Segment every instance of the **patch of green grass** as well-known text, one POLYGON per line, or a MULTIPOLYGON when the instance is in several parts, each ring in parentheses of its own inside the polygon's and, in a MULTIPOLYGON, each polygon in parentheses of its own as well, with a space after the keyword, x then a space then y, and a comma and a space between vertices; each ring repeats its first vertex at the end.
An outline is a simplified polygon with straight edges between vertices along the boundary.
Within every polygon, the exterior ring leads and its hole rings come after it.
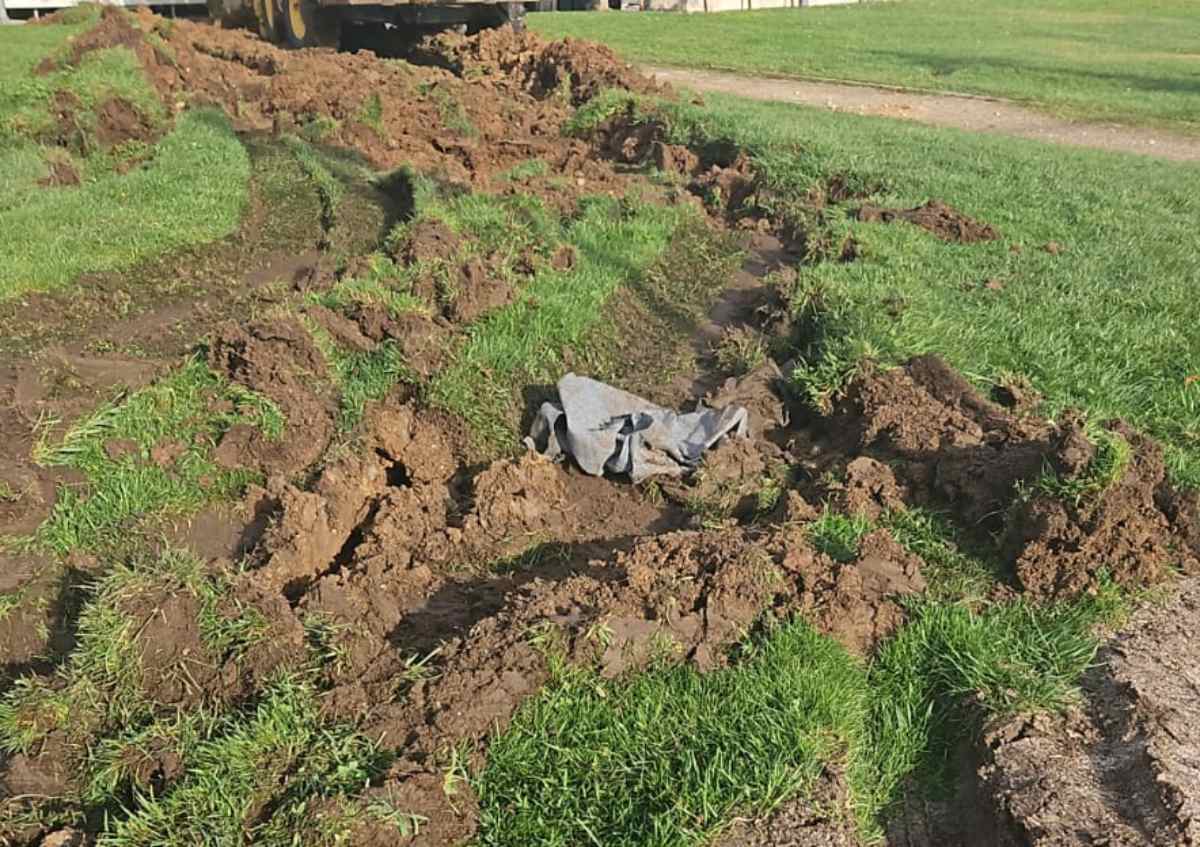
POLYGON ((383 109, 382 100, 377 92, 364 100, 357 117, 359 122, 373 129, 379 133, 383 133, 383 109))
POLYGON ((332 370, 340 395, 338 426, 344 432, 352 429, 362 418, 369 402, 382 400, 400 381, 415 383, 419 380, 406 364, 399 345, 388 339, 368 351, 350 351, 340 347, 330 335, 313 321, 305 317, 303 322, 332 370))
POLYGON ((597 323, 573 349, 572 367, 665 406, 674 406, 683 401, 673 387, 688 380, 697 365, 693 341, 715 298, 729 283, 745 255, 735 234, 714 230, 700 216, 686 216, 672 232, 669 245, 646 270, 626 280, 604 304, 606 320, 597 323), (647 338, 654 338, 654 344, 645 344, 647 338))
POLYGON ((318 115, 306 121, 298 128, 303 141, 309 143, 320 143, 325 141, 340 128, 340 121, 328 115, 318 115))
POLYGON ((1100 494, 1118 481, 1124 474, 1132 458, 1132 447, 1126 439, 1118 433, 1097 427, 1090 427, 1088 435, 1094 446, 1095 452, 1086 469, 1075 477, 1064 477, 1048 467, 1031 485, 1032 492, 1041 495, 1070 502, 1077 506, 1100 494))
POLYGON ((534 158, 518 164, 513 167, 503 175, 505 179, 515 182, 518 182, 547 174, 549 171, 549 164, 542 159, 534 158))
POLYGON ((412 293, 412 283, 423 270, 419 263, 403 267, 384 254, 376 253, 369 256, 369 266, 366 272, 353 277, 343 277, 327 289, 309 294, 308 301, 342 312, 357 304, 377 306, 385 309, 393 317, 412 312, 428 312, 428 306, 412 293))
MULTIPOLYGON (((96 6, 75 7, 86 9, 88 14, 70 22, 61 22, 57 25, 42 25, 25 28, 14 27, 4 33, 5 50, 0 55, 0 70, 6 79, 27 76, 45 56, 52 54, 96 21, 100 8, 96 6)), ((6 89, 5 94, 10 96, 11 90, 6 89)))
POLYGON ((286 426, 286 421, 282 411, 274 401, 237 383, 228 383, 224 390, 241 415, 254 422, 269 440, 277 441, 282 440, 286 426))
POLYGON ((519 300, 482 318, 468 329, 466 341, 455 360, 434 378, 430 393, 434 403, 463 417, 486 443, 502 450, 515 443, 511 414, 514 392, 529 382, 556 380, 562 373, 561 350, 579 343, 601 318, 604 304, 617 288, 642 274, 666 247, 673 232, 688 214, 684 209, 597 198, 585 203, 578 218, 569 223, 561 238, 576 249, 576 265, 566 272, 543 267, 523 290, 519 300))
POLYGON ((337 367, 342 394, 340 427, 345 430, 353 427, 364 415, 367 403, 382 400, 399 381, 414 383, 418 380, 413 372, 408 368, 398 345, 390 341, 385 341, 369 352, 353 354, 341 360, 337 367))
POLYGON ((454 92, 432 83, 419 85, 419 93, 430 98, 437 106, 442 123, 444 127, 468 138, 476 138, 479 133, 478 128, 474 125, 459 99, 454 92))
POLYGON ((207 109, 184 113, 173 131, 160 142, 153 161, 126 174, 101 174, 72 190, 30 192, 19 206, 0 209, 0 227, 7 235, 0 243, 0 299, 67 286, 80 273, 127 269, 146 257, 220 238, 235 230, 247 201, 248 156, 222 113, 207 109))
POLYGON ((585 135, 610 118, 624 112, 632 122, 653 116, 655 111, 653 99, 631 94, 627 89, 604 89, 594 97, 578 107, 570 117, 564 122, 562 130, 565 135, 574 136, 585 135))
POLYGON ((866 665, 801 621, 775 625, 743 647, 738 665, 703 675, 687 667, 661 667, 624 681, 604 681, 588 670, 555 663, 552 683, 518 712, 509 729, 490 744, 488 763, 477 776, 482 845, 702 844, 734 817, 766 814, 781 801, 808 789, 826 765, 845 773, 854 814, 865 837, 878 836, 881 815, 898 799, 902 782, 914 775, 933 787, 947 776, 952 745, 983 718, 1062 706, 1072 700, 1075 681, 1091 662, 1096 648, 1095 625, 1113 621, 1123 611, 1122 599, 1109 587, 1097 596, 1051 609, 1018 602, 978 613, 961 604, 924 601, 910 608, 910 622, 866 665))
POLYGON ((1190 0, 1162 0, 1133 6, 1113 0, 977 0, 966 6, 952 0, 909 0, 903 4, 877 3, 815 9, 786 9, 699 15, 531 15, 530 28, 554 38, 568 36, 604 42, 631 61, 784 76, 826 78, 1000 96, 1019 100, 1073 117, 1173 125, 1196 130, 1194 67, 1200 24, 1190 0))
POLYGON ((881 813, 897 800, 903 780, 914 775, 934 792, 945 789, 954 778, 952 758, 956 743, 976 730, 984 720, 1030 711, 1059 710, 1077 699, 1076 681, 1092 663, 1098 644, 1096 627, 1117 623, 1127 610, 1125 599, 1110 583, 1095 596, 1049 607, 1018 601, 975 612, 964 604, 917 601, 910 609, 910 623, 882 646, 868 674, 874 704, 864 737, 869 752, 848 771, 854 805, 865 830, 870 832, 881 813))
POLYGON ((315 664, 320 667, 330 669, 334 673, 340 673, 344 668, 348 659, 345 645, 339 642, 339 636, 348 629, 348 625, 338 623, 323 613, 310 613, 305 615, 302 620, 306 644, 315 664))
POLYGON ((360 799, 357 795, 389 764, 389 755, 353 728, 326 722, 311 678, 316 665, 300 673, 273 675, 248 703, 224 709, 212 704, 191 709, 159 708, 142 694, 138 636, 143 622, 126 611, 142 597, 189 592, 199 601, 198 621, 204 641, 218 659, 236 655, 237 649, 262 634, 265 624, 256 612, 229 604, 228 585, 185 551, 169 551, 153 559, 119 562, 89 590, 79 621, 78 641, 54 680, 32 675, 16 681, 0 699, 0 751, 27 752, 54 731, 64 731, 68 745, 65 763, 73 779, 59 799, 64 822, 90 820, 99 831, 97 843, 114 847, 132 845, 225 844, 247 838, 258 844, 292 846, 295 832, 304 830, 313 844, 341 844, 358 819, 350 810, 396 829, 397 836, 408 834, 422 821, 380 798, 360 799), (145 781, 162 756, 174 756, 179 768, 166 792, 145 781), (321 811, 326 800, 348 813, 328 816, 321 811), (267 810, 246 829, 249 809, 267 810))
POLYGON ((24 591, 18 590, 6 592, 0 592, 0 622, 3 622, 15 609, 19 607, 23 599, 24 591))
POLYGON ((61 555, 80 550, 93 550, 125 541, 132 523, 149 515, 180 515, 211 501, 235 496, 252 476, 246 471, 219 469, 211 460, 212 448, 225 429, 239 421, 259 426, 270 435, 282 432, 282 417, 275 405, 242 389, 232 389, 196 358, 160 381, 120 401, 107 404, 68 431, 58 443, 37 445, 34 458, 43 465, 70 467, 83 473, 88 483, 84 489, 62 488, 53 512, 26 543, 61 555), (176 441, 182 452, 165 468, 149 460, 152 448, 176 441), (105 449, 107 441, 127 438, 137 446, 134 455, 111 457, 105 449), (223 397, 233 403, 233 412, 213 412, 213 405, 223 397))
POLYGON ((76 646, 60 674, 60 686, 40 676, 23 677, 0 699, 0 749, 23 752, 55 730, 66 730, 77 744, 103 726, 122 726, 148 717, 150 706, 140 691, 141 668, 133 640, 136 623, 122 611, 122 603, 147 585, 146 575, 124 567, 118 567, 91 588, 89 599, 79 617, 76 646))
POLYGON ((76 96, 85 111, 77 115, 81 120, 95 121, 91 111, 110 98, 118 98, 128 101, 154 127, 162 127, 167 117, 165 109, 146 77, 140 62, 131 49, 124 47, 112 47, 87 52, 76 66, 68 67, 43 78, 53 91, 66 91, 76 96))
POLYGON ((218 660, 233 657, 266 632, 266 622, 258 612, 228 599, 228 579, 207 574, 204 564, 188 551, 169 549, 154 557, 117 560, 104 576, 86 589, 86 597, 79 621, 76 645, 55 682, 39 676, 22 677, 0 700, 0 748, 13 752, 24 751, 55 729, 65 729, 76 743, 84 744, 92 733, 143 725, 154 709, 141 692, 142 671, 135 641, 137 630, 146 623, 130 616, 127 610, 139 597, 187 592, 198 600, 198 622, 202 640, 218 660))
POLYGON ((288 846, 321 799, 343 797, 358 791, 385 768, 389 758, 363 736, 346 727, 326 725, 321 719, 313 686, 298 676, 280 676, 263 691, 252 709, 199 720, 191 731, 192 743, 181 749, 184 773, 170 791, 161 796, 136 791, 126 812, 110 821, 96 843, 110 847, 153 847, 179 844, 222 845, 250 838, 256 844, 288 846), (265 820, 246 826, 247 814, 259 804, 271 810, 265 820))
POLYGON ((168 130, 169 117, 132 49, 122 46, 86 52, 75 66, 66 63, 69 39, 98 16, 93 12, 79 18, 81 24, 5 28, 0 68, 6 80, 0 103, 0 225, 8 235, 0 246, 0 299, 63 287, 83 272, 125 269, 150 256, 219 238, 235 228, 247 198, 248 159, 224 117, 214 109, 184 116, 159 146, 134 140, 102 150, 97 139, 97 109, 113 97, 129 102, 155 130, 168 130), (44 188, 37 183, 48 175, 48 159, 64 160, 84 181, 79 187, 44 188), (53 104, 61 96, 73 100, 67 124, 56 127, 53 104), (56 58, 59 65, 41 76, 31 72, 39 59, 56 58), (53 146, 46 138, 54 135, 65 147, 53 146))
POLYGON ((532 249, 548 253, 562 237, 561 224, 546 208, 541 199, 533 195, 517 194, 510 196, 471 193, 445 197, 434 197, 425 201, 417 218, 436 218, 468 239, 467 249, 474 255, 484 256, 498 252, 507 263, 525 250, 532 249))
POLYGON ((717 366, 721 371, 736 376, 743 375, 753 370, 767 359, 767 343, 762 334, 745 326, 726 329, 713 352, 717 366))
POLYGON ((879 522, 901 546, 923 559, 922 574, 928 582, 927 597, 938 600, 955 600, 968 603, 983 602, 1006 569, 990 542, 973 542, 965 538, 948 516, 915 507, 883 515, 879 522))
MULTIPOLYGON (((0 148, 0 216, 7 210, 20 207, 30 194, 46 190, 37 183, 49 175, 49 168, 42 148, 30 141, 20 138, 12 138, 0 148)), ((69 158, 64 150, 63 158, 69 158)))
POLYGON ((65 693, 51 690, 38 677, 23 677, 16 680, 0 700, 0 749, 7 753, 21 753, 27 751, 54 729, 65 726, 70 713, 70 701, 65 693))
POLYGON ((1068 407, 1083 408, 1095 419, 1123 418, 1166 443, 1168 465, 1177 481, 1200 486, 1200 383, 1188 378, 1200 374, 1200 308, 1192 293, 1200 282, 1200 249, 1191 231, 1200 213, 1200 194, 1191 190, 1196 168, 1153 159, 1050 146, 771 103, 759 103, 713 94, 702 109, 684 101, 659 106, 672 140, 746 147, 752 152, 766 202, 792 208, 836 175, 870 193, 870 202, 909 208, 935 197, 998 229, 1000 240, 970 244, 946 243, 915 226, 854 221, 855 200, 825 208, 836 238, 852 236, 861 248, 855 262, 821 261, 800 265, 793 304, 809 343, 800 353, 805 386, 816 400, 831 397, 865 354, 889 366, 916 354, 936 352, 985 390, 1005 374, 1023 374, 1046 395, 1044 414, 1055 415, 1068 407), (1053 240, 1064 248, 1056 254, 1041 248, 1053 240), (1001 280, 1001 290, 985 287, 986 280, 1001 280))
POLYGON ((808 541, 816 550, 829 556, 838 562, 850 562, 857 558, 862 538, 870 532, 874 527, 871 521, 859 515, 845 515, 826 509, 820 517, 805 526, 805 530, 808 541))
POLYGON ((801 623, 779 630, 751 662, 703 676, 681 666, 657 669, 626 682, 607 682, 587 671, 560 665, 553 683, 518 713, 509 730, 490 744, 488 762, 478 780, 482 845, 677 845, 702 843, 736 813, 764 811, 815 781, 824 762, 839 756, 868 715, 864 671, 839 647, 801 623))

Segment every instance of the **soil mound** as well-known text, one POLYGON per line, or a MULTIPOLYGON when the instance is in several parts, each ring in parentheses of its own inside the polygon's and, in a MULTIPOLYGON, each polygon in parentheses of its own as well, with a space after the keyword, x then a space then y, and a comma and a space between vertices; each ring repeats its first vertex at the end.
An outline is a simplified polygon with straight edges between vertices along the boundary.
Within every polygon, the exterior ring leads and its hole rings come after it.
POLYGON ((184 75, 183 84, 192 102, 218 104, 241 129, 293 133, 361 153, 377 170, 408 166, 452 184, 482 186, 511 192, 516 189, 503 175, 517 165, 537 157, 550 165, 548 175, 524 180, 521 190, 543 194, 552 205, 572 204, 578 193, 611 190, 621 194, 637 180, 594 160, 583 141, 564 138, 561 129, 572 102, 580 103, 608 85, 648 92, 654 84, 617 60, 608 49, 580 42, 548 43, 533 35, 493 29, 469 38, 446 33, 425 43, 413 57, 436 66, 380 61, 368 50, 353 54, 319 50, 289 51, 264 43, 249 33, 178 21, 167 36, 184 75), (570 177, 565 185, 550 178, 557 173, 570 177), (559 90, 572 92, 565 100, 554 95, 559 90))
POLYGON ((1020 418, 981 396, 969 383, 935 356, 918 357, 900 368, 883 371, 871 368, 853 380, 822 427, 848 456, 874 459, 886 469, 859 461, 849 473, 850 495, 860 500, 868 514, 876 508, 894 508, 897 499, 911 498, 912 503, 949 504, 967 524, 1002 530, 1005 511, 1013 501, 1016 483, 1036 477, 1052 450, 1053 428, 1045 422, 1020 418), (875 500, 875 506, 861 499, 875 500))
POLYGON ((449 68, 459 75, 487 79, 497 78, 517 86, 538 98, 561 94, 575 107, 585 103, 607 88, 620 88, 639 93, 662 91, 660 87, 620 60, 610 48, 600 44, 572 39, 548 42, 535 34, 527 32, 517 33, 507 27, 482 31, 471 38, 449 32, 435 36, 418 49, 418 53, 449 68))
MULTIPOLYGON (((1076 500, 1059 496, 1036 496, 1020 501, 1010 519, 1009 545, 1015 552, 1015 573, 1023 591, 1038 596, 1071 596, 1094 586, 1103 572, 1122 585, 1137 586, 1161 582, 1176 566, 1195 573, 1198 565, 1193 551, 1175 529, 1167 512, 1162 509, 1156 494, 1167 487, 1161 447, 1121 422, 1112 422, 1108 429, 1129 445, 1132 455, 1120 477, 1098 494, 1084 491, 1076 500)), ((1079 429, 1068 427, 1060 436, 1052 461, 1068 481, 1087 473, 1093 449, 1079 429)))
POLYGON ((994 240, 1000 237, 999 233, 989 225, 971 218, 939 200, 930 200, 924 205, 910 209, 887 208, 871 205, 863 205, 856 214, 859 221, 890 223, 897 220, 902 220, 922 228, 945 241, 968 243, 994 240))
POLYGON ((984 398, 937 357, 920 357, 899 368, 881 372, 870 369, 852 381, 823 427, 847 459, 838 465, 839 481, 820 487, 820 497, 830 497, 847 511, 871 517, 912 504, 951 508, 967 526, 1006 536, 1005 551, 1020 589, 1034 596, 1069 597, 1094 587, 1106 576, 1131 587, 1165 580, 1172 567, 1198 568, 1192 538, 1195 514, 1168 484, 1160 447, 1119 421, 1108 429, 1129 445, 1131 457, 1116 479, 1092 490, 1082 486, 1076 499, 1038 487, 1048 472, 1070 484, 1090 474, 1094 450, 1077 419, 1067 416, 1057 425, 1020 416, 984 398))

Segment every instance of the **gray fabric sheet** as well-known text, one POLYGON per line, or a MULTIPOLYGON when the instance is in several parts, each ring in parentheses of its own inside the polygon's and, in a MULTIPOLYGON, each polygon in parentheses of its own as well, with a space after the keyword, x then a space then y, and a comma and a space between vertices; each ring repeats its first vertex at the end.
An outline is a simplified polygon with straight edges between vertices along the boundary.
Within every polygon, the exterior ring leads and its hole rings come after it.
POLYGON ((749 428, 748 411, 740 406, 712 409, 700 408, 693 413, 679 414, 607 384, 570 373, 558 381, 559 403, 543 403, 525 440, 526 445, 552 459, 561 460, 569 454, 587 474, 628 473, 634 483, 655 475, 681 476, 698 464, 704 451, 728 434, 746 438, 749 428))

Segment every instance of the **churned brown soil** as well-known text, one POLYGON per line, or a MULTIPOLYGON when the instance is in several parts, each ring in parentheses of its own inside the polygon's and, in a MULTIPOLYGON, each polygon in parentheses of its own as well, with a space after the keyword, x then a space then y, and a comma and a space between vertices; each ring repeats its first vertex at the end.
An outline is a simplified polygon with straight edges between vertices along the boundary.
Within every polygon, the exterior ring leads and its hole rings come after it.
MULTIPOLYGON (((237 658, 214 654, 201 639, 198 602, 185 592, 151 590, 127 599, 145 699, 167 708, 244 702, 270 674, 309 662, 305 622, 324 621, 341 658, 321 670, 322 707, 330 718, 355 723, 396 757, 366 794, 428 819, 411 843, 450 845, 468 841, 478 826, 470 796, 446 797, 441 752, 452 744, 482 762, 489 739, 550 676, 549 660, 530 633, 552 633, 563 656, 614 678, 637 671, 665 650, 703 672, 728 664, 731 648, 767 613, 800 615, 863 657, 905 622, 904 598, 926 590, 926 564, 883 528, 869 532, 852 554, 837 558, 812 546, 807 528, 826 507, 871 519, 919 505, 947 511, 965 530, 999 537, 1005 590, 1049 600, 1092 590, 1104 574, 1132 588, 1167 582, 1178 566, 1195 571, 1200 553, 1200 510, 1166 481, 1160 448, 1119 421, 1108 423, 1132 448, 1133 459, 1115 484, 1076 504, 1021 492, 1049 467, 1067 481, 1086 473, 1092 456, 1079 419, 1049 422, 987 399, 941 359, 925 355, 891 370, 867 364, 826 411, 803 408, 785 391, 782 363, 770 359, 735 377, 712 368, 711 347, 732 329, 784 341, 795 331, 781 289, 762 280, 809 259, 853 261, 854 244, 823 245, 768 215, 751 157, 739 150, 705 155, 668 143, 662 127, 618 114, 588 139, 563 136, 569 111, 606 87, 655 88, 599 46, 499 32, 437 38, 419 48, 426 65, 320 50, 284 51, 245 33, 184 21, 159 30, 177 57, 165 63, 130 24, 156 27, 153 16, 105 11, 97 28, 76 41, 71 59, 112 43, 135 47, 165 103, 216 104, 250 140, 324 125, 323 143, 353 151, 378 171, 407 165, 459 190, 530 193, 569 215, 585 193, 630 194, 705 208, 714 229, 746 229, 747 260, 690 339, 701 366, 655 391, 751 409, 751 436, 718 444, 690 481, 653 487, 595 478, 528 452, 480 464, 467 453, 462 424, 429 407, 407 386, 372 406, 352 434, 339 433, 331 369, 297 312, 351 350, 366 352, 391 339, 420 378, 435 374, 469 323, 508 303, 539 260, 570 269, 571 251, 520 260, 501 284, 497 257, 460 261, 459 235, 427 221, 390 249, 398 263, 449 262, 458 284, 452 298, 431 279, 415 285, 429 313, 398 318, 368 306, 336 312, 297 300, 337 279, 316 231, 304 252, 269 254, 233 280, 251 290, 282 280, 270 298, 250 309, 203 305, 227 289, 204 283, 121 326, 156 353, 137 357, 88 349, 111 328, 81 322, 66 342, 31 343, 28 357, 0 367, 0 481, 19 497, 0 500, 0 534, 29 533, 77 479, 31 460, 40 420, 67 426, 119 390, 147 385, 201 338, 208 364, 226 379, 271 399, 288 421, 282 441, 235 425, 214 446, 217 463, 261 472, 238 506, 208 510, 169 529, 168 538, 190 546, 231 583, 227 614, 253 609, 267 631, 237 658), (504 175, 532 157, 548 163, 547 173, 515 182, 504 175), (679 178, 675 187, 649 180, 638 166, 649 163, 679 178), (166 341, 159 326, 168 314, 189 327, 166 341)), ((1140 619, 1110 650, 1112 680, 1088 679, 1090 729, 1078 736, 998 731, 982 776, 990 819, 1017 844, 1072 844, 1084 809, 1112 815, 1114 839, 1133 826, 1153 843, 1187 843, 1195 798, 1188 621, 1195 618, 1195 590, 1186 588, 1173 617, 1140 619), (1077 776, 1053 763, 1064 755, 1091 766, 1077 776)), ((24 588, 22 604, 0 620, 1 679, 50 670, 71 647, 70 606, 100 563, 82 554, 60 563, 9 555, 0 571, 0 590, 24 588)), ((718 844, 853 844, 840 777, 831 771, 814 797, 784 806, 766 820, 738 822, 718 844)), ((73 790, 77 755, 58 731, 35 750, 0 763, 0 780, 8 794, 52 799, 73 790)), ((878 209, 864 214, 917 224, 943 240, 966 243, 998 237, 992 228, 935 201, 912 211, 878 209)), ((138 783, 161 792, 178 776, 179 760, 150 750, 138 783)), ((141 138, 140 115, 109 101, 110 137, 141 138)), ((815 205, 852 200, 833 179, 815 205)), ((379 200, 398 214, 406 202, 400 183, 379 200)), ((179 449, 168 440, 150 458, 169 468, 179 449)), ((391 843, 365 822, 354 843, 391 843)), ((36 299, 7 315, 20 320, 54 299, 36 299)), ((62 332, 73 312, 43 310, 62 332)), ((261 224, 271 212, 259 204, 250 213, 261 224)))

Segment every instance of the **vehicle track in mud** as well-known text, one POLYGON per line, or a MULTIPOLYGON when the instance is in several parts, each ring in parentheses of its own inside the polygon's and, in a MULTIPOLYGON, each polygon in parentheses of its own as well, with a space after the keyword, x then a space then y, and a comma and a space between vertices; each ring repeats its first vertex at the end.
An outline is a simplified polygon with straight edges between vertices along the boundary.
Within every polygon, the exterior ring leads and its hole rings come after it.
MULTIPOLYGON (((260 470, 266 484, 251 487, 239 509, 205 512, 181 541, 205 541, 207 568, 231 580, 227 611, 254 609, 267 633, 237 659, 212 653, 195 625, 197 602, 174 591, 133 598, 124 613, 146 622, 136 636, 143 696, 164 709, 249 702, 271 674, 309 662, 306 622, 319 619, 335 634, 340 662, 323 669, 321 702, 328 718, 355 723, 396 756, 390 768, 367 792, 426 819, 417 843, 460 844, 477 831, 472 800, 447 800, 441 755, 464 743, 476 765, 486 757, 487 741, 550 676, 547 657, 529 634, 550 627, 566 657, 613 679, 646 666, 665 645, 703 672, 726 665, 729 651, 767 613, 800 616, 864 656, 906 620, 902 598, 926 590, 926 564, 884 529, 874 529, 845 561, 815 548, 804 530, 824 506, 868 519, 918 506, 949 510, 962 527, 999 534, 1005 572, 995 592, 1051 600, 1094 589, 1105 575, 1132 589, 1169 580, 1175 567, 1197 571, 1200 537, 1196 500, 1171 489, 1157 445, 1117 421, 1105 425, 1132 455, 1116 484, 1077 504, 1021 490, 1049 468, 1068 481, 1087 473, 1094 449, 1075 418, 1051 423, 993 403, 937 358, 925 355, 891 371, 865 366, 826 413, 801 408, 772 359, 738 379, 724 380, 702 354, 731 327, 786 340, 794 330, 778 289, 761 279, 799 262, 801 234, 756 214, 754 164, 744 153, 713 161, 666 142, 662 127, 617 115, 590 138, 562 137, 569 112, 609 85, 650 92, 653 86, 592 45, 552 45, 502 31, 430 46, 441 68, 382 62, 369 55, 281 51, 245 34, 181 21, 169 32, 178 63, 154 75, 164 97, 220 104, 244 132, 290 132, 324 117, 338 122, 324 141, 355 150, 377 170, 406 164, 463 190, 533 193, 568 215, 584 194, 640 192, 659 201, 695 203, 715 186, 726 203, 714 226, 744 225, 754 233, 742 273, 693 338, 702 366, 668 390, 750 407, 757 423, 751 439, 721 444, 693 482, 652 491, 552 464, 533 453, 472 466, 461 449, 462 424, 426 407, 402 387, 369 411, 348 451, 334 451, 337 410, 324 357, 299 319, 273 316, 196 323, 193 337, 208 336, 207 362, 219 375, 274 402, 289 423, 283 442, 241 425, 224 432, 214 454, 220 464, 260 470), (550 173, 514 184, 502 175, 532 157, 548 161, 550 173), (681 178, 682 187, 653 183, 637 168, 649 161, 681 178), (697 496, 720 507, 718 520, 700 521, 687 506, 697 496), (764 483, 778 467, 792 468, 773 500, 763 499, 764 483), (369 124, 355 118, 378 95, 382 116, 369 124), (176 672, 186 656, 188 685, 176 672), (477 133, 448 131, 448 120, 477 133)), ((31 462, 35 421, 50 411, 69 423, 115 386, 145 385, 173 362, 84 354, 76 344, 9 367, 0 472, 36 495, 0 511, 4 532, 29 531, 48 513, 63 479, 31 462), (52 393, 55 365, 79 380, 86 390, 52 393)), ((390 337, 423 377, 437 372, 449 337, 513 296, 485 262, 459 273, 467 297, 440 304, 436 289, 420 292, 439 316, 401 321, 369 310, 305 313, 340 341, 370 349, 390 337)), ((989 742, 981 803, 1008 843, 1057 843, 1058 830, 1035 830, 1043 800, 1029 795, 1022 773, 1044 769, 1060 741, 998 731, 989 742)), ((1163 803, 1129 811, 1094 790, 1087 800, 1126 821, 1141 815, 1159 839, 1194 833, 1185 777, 1190 747, 1172 747, 1138 714, 1141 758, 1119 764, 1124 782, 1141 785, 1169 771, 1163 803)), ((57 795, 71 789, 73 754, 62 733, 50 735, 38 751, 11 756, 0 776, 10 795, 57 795)), ((799 804, 733 833, 728 844, 853 843, 843 825, 799 804)), ((1182 636, 1138 619, 1113 670, 1120 684, 1089 678, 1084 689, 1109 700, 1140 689, 1146 640, 1184 655, 1182 636)), ((69 650, 70 632, 27 638, 47 610, 30 605, 0 621, 9 669, 50 671, 37 657, 69 650)), ((930 228, 932 236, 966 243, 995 233, 938 203, 925 209, 868 211, 930 228)), ((453 234, 426 227, 399 248, 406 262, 454 256, 453 234)), ((40 582, 43 563, 27 558, 8 563, 5 578, 51 596, 71 583, 40 582)), ((294 289, 318 290, 335 276, 318 258, 292 268, 294 289)), ((103 31, 84 45, 129 42, 119 14, 105 13, 103 31)), ((1098 743, 1111 754, 1119 706, 1104 706, 1098 743)), ((353 843, 395 843, 395 832, 364 821, 353 843)), ((177 770, 166 755, 149 769, 157 791, 168 791, 177 770)), ((1179 691, 1145 694, 1149 706, 1185 710, 1179 691)), ((835 775, 828 775, 827 803, 844 802, 835 775)), ((1046 790, 1068 804, 1079 785, 1046 790)), ((830 255, 850 261, 853 250, 839 244, 830 255)), ((53 623, 69 621, 62 609, 49 609, 53 623)))

